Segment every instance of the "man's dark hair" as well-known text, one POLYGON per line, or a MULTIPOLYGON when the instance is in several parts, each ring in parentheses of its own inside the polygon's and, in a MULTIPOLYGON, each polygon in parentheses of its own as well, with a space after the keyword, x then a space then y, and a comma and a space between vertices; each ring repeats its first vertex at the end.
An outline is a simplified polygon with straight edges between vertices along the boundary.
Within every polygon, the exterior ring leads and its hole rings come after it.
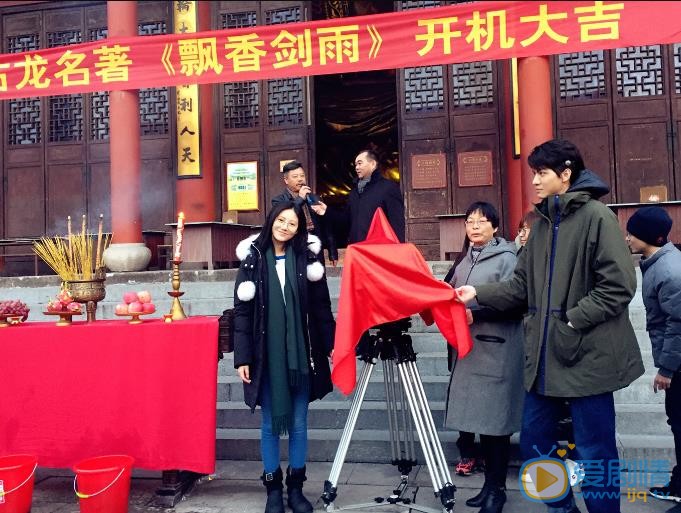
POLYGON ((291 171, 299 168, 303 168, 302 164, 296 160, 292 160, 294 161, 289 162, 283 166, 282 171, 283 174, 286 174, 291 171))
POLYGON ((533 170, 538 171, 542 169, 552 169, 558 176, 567 168, 571 169, 570 184, 575 183, 585 166, 580 152, 576 146, 570 141, 558 139, 554 139, 545 142, 535 147, 528 157, 528 163, 533 170))
POLYGON ((366 149, 361 151, 356 155, 358 156, 364 153, 368 159, 375 161, 377 165, 377 168, 380 168, 380 161, 377 153, 373 150, 369 149, 366 149))

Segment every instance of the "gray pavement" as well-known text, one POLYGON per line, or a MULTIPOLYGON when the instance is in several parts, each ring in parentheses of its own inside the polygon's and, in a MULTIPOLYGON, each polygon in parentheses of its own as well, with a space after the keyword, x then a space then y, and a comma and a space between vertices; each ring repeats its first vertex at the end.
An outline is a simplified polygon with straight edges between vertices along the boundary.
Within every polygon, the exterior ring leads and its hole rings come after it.
MULTIPOLYGON (((172 509, 160 508, 154 504, 154 492, 161 485, 160 472, 134 471, 132 480, 129 513, 157 512, 174 513, 245 513, 260 512, 264 510, 265 496, 264 488, 258 478, 261 471, 260 462, 219 460, 214 477, 198 483, 188 496, 172 509)), ((347 463, 343 467, 339 482, 338 498, 334 504, 338 509, 346 505, 369 502, 375 497, 386 496, 400 480, 396 467, 386 464, 347 463)), ((79 513, 79 507, 73 491, 73 475, 69 470, 42 469, 37 470, 32 513, 79 513)), ((413 485, 406 496, 414 499, 417 504, 441 510, 439 499, 435 498, 427 468, 418 465, 409 476, 413 485)), ((508 500, 504 509, 504 513, 542 513, 546 511, 543 505, 530 502, 523 498, 518 486, 518 468, 510 468, 507 481, 508 500)), ((630 501, 622 497, 622 513, 681 513, 681 506, 670 502, 657 500, 650 497, 630 501)), ((478 509, 465 507, 465 500, 476 494, 482 485, 482 474, 466 477, 455 477, 457 503, 453 511, 459 513, 477 513, 478 509)), ((308 463, 308 478, 304 490, 308 498, 314 502, 321 494, 323 481, 328 478, 332 463, 308 463)), ((408 512, 408 508, 404 506, 378 506, 360 510, 370 512, 408 512)), ((639 484, 645 481, 632 475, 628 483, 639 484)), ((586 513, 585 505, 578 499, 581 512, 586 513)), ((317 511, 324 511, 321 501, 316 506, 317 511)), ((643 491, 645 487, 639 486, 636 491, 643 491)))

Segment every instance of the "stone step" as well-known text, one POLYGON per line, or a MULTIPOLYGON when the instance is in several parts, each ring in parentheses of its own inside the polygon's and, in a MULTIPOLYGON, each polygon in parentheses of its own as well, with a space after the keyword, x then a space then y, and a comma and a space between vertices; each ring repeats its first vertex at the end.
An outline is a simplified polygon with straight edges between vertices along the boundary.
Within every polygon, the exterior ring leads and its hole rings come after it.
MULTIPOLYGON (((232 401, 243 402, 243 386, 241 380, 235 375, 233 376, 218 376, 218 387, 217 400, 220 402, 232 401)), ((449 376, 422 376, 423 385, 428 401, 445 401, 449 380, 449 376)), ((382 376, 375 373, 370 379, 365 396, 365 401, 381 400, 385 401, 385 388, 382 376)), ((349 404, 352 400, 352 394, 348 396, 343 395, 338 389, 335 389, 326 396, 324 400, 337 401, 345 401, 349 404)))
MULTIPOLYGON (((673 464, 674 445, 672 435, 644 435, 636 434, 630 435, 617 433, 619 459, 628 462, 669 462, 669 469, 673 464)), ((217 429, 216 459, 251 460, 259 460, 260 448, 260 429, 254 428, 248 429, 217 429)), ((392 458, 388 431, 376 430, 354 430, 344 462, 389 463, 392 458)), ((334 461, 343 429, 309 429, 308 434, 308 461, 334 461)), ((455 442, 459 435, 456 431, 440 430, 438 436, 451 473, 455 463, 459 458, 459 452, 455 442)), ((518 442, 519 438, 517 433, 511 437, 511 465, 520 466, 523 461, 520 456, 518 442)), ((288 444, 284 442, 280 444, 282 459, 288 459, 288 444)), ((415 446, 417 461, 423 463, 424 459, 417 439, 415 446)), ((454 480, 463 479, 453 475, 454 480)))
MULTIPOLYGON (((616 424, 618 433, 625 435, 635 434, 644 435, 663 435, 671 433, 664 410, 664 404, 653 404, 649 405, 616 405, 616 424)), ((349 411, 349 403, 344 401, 332 401, 324 400, 313 402, 310 406, 308 417, 308 424, 311 429, 342 429, 345 425, 349 411)), ((254 413, 242 402, 219 402, 217 406, 217 428, 241 429, 246 428, 258 428, 260 424, 260 408, 254 413)), ((356 425, 357 430, 371 429, 377 426, 388 426, 386 401, 364 401, 356 425)), ((439 432, 444 425, 445 401, 428 401, 436 428, 439 432)))
MULTIPOLYGON (((325 399, 311 403, 308 415, 308 425, 310 429, 343 429, 348 417, 350 403, 345 401, 333 401, 325 399)), ((259 407, 253 414, 244 403, 228 402, 218 402, 217 407, 217 428, 241 429, 246 428, 259 428, 261 420, 261 416, 259 407)), ((387 405, 386 401, 364 401, 357 420, 356 430, 374 429, 378 426, 384 426, 388 429, 387 405)), ((444 424, 445 403, 438 401, 430 401, 429 404, 436 428, 440 430, 444 424)), ((408 409, 405 414, 410 415, 408 409)))

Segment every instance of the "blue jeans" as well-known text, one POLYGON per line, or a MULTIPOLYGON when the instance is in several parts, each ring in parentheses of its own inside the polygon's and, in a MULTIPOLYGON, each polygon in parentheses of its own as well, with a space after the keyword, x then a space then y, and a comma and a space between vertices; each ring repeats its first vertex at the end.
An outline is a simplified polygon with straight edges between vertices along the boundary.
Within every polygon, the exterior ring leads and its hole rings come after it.
MULTIPOLYGON (((292 410, 288 429, 289 443, 289 467, 297 469, 304 467, 306 460, 308 442, 307 437, 307 418, 309 399, 309 386, 303 386, 296 388, 291 388, 292 410)), ((280 466, 279 435, 272 432, 272 414, 270 384, 268 379, 263 379, 261 399, 262 418, 261 427, 261 453, 265 473, 272 473, 280 466)))
MULTIPOLYGON (((573 424, 575 451, 571 453, 570 460, 601 460, 604 471, 598 475, 603 477, 602 482, 591 486, 582 486, 581 490, 589 513, 620 513, 619 480, 611 479, 613 472, 619 473, 618 456, 615 433, 615 419, 614 400, 612 392, 592 396, 572 398, 568 399, 573 424), (616 470, 608 472, 610 461, 616 470)), ((557 445, 556 436, 558 423, 565 398, 548 397, 532 391, 526 393, 520 439, 522 457, 526 460, 548 454, 552 446, 557 445)), ((571 490, 567 497, 559 501, 548 503, 549 511, 568 508, 574 500, 571 490)), ((554 451, 552 456, 557 457, 554 451)))

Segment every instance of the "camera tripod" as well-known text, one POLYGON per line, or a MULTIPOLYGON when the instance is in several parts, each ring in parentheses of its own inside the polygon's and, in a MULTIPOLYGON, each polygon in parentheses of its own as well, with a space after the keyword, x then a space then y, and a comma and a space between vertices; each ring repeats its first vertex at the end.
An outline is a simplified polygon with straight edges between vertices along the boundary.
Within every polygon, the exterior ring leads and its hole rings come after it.
POLYGON ((364 336, 358 347, 358 356, 365 364, 358 381, 356 391, 328 479, 324 484, 324 490, 321 496, 327 511, 354 510, 394 505, 404 505, 410 509, 427 513, 442 513, 435 509, 415 504, 406 494, 409 486, 408 475, 416 463, 414 433, 415 427, 436 496, 440 498, 444 512, 451 512, 455 502, 454 494, 456 490, 451 478, 416 363, 416 354, 413 350, 411 337, 405 333, 411 323, 406 320, 381 325, 376 335, 364 336), (372 372, 379 358, 383 361, 384 377, 392 458, 392 464, 397 466, 401 474, 400 482, 389 496, 376 498, 369 502, 336 508, 334 502, 337 496, 337 484, 372 372), (408 405, 411 417, 405 412, 408 405), (399 378, 398 382, 395 369, 399 378))

